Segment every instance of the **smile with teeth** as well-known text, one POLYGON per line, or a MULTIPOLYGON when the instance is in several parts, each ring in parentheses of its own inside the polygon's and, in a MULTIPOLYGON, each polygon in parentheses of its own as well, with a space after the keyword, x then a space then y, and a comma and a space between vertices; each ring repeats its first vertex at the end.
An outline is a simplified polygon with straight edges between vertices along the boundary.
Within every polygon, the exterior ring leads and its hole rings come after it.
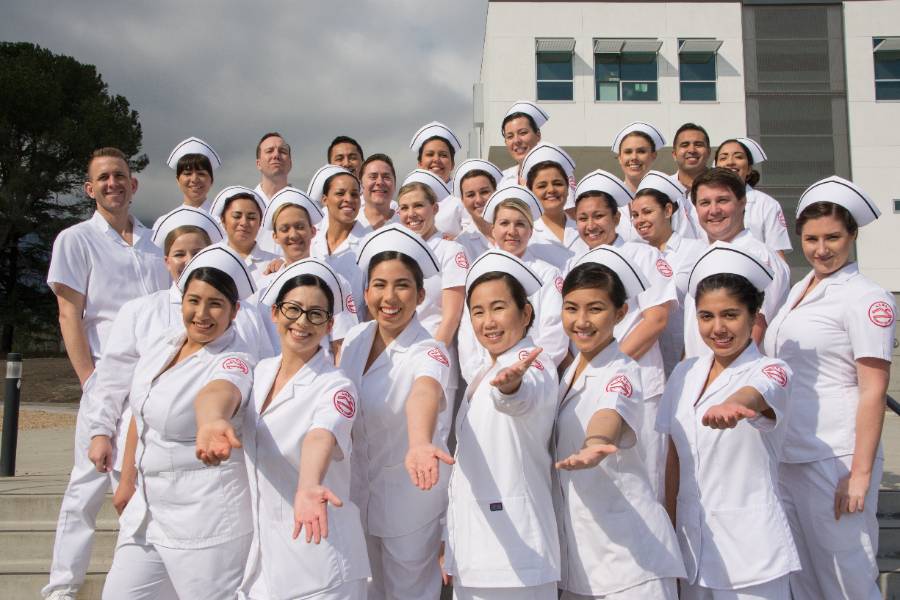
POLYGON ((485 338, 490 341, 495 341, 499 340, 502 336, 502 332, 485 332, 484 335, 485 338))
POLYGON ((400 313, 401 309, 398 307, 381 307, 380 310, 383 313, 388 316, 395 316, 400 313))
POLYGON ((292 338, 298 340, 304 340, 310 337, 313 334, 310 332, 298 330, 294 328, 289 328, 289 331, 292 338))

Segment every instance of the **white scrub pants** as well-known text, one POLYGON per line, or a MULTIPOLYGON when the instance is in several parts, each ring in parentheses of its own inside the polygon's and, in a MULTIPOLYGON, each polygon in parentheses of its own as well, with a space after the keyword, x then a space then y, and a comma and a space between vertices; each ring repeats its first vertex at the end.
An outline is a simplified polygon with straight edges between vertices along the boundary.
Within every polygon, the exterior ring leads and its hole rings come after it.
POLYGON ((173 549, 151 544, 125 542, 117 547, 111 568, 104 586, 102 596, 103 600, 181 600, 194 599, 215 600, 233 600, 241 582, 253 534, 247 534, 238 538, 209 548, 193 549, 173 549))
POLYGON ((582 595, 565 590, 561 590, 560 600, 678 600, 676 578, 666 578, 648 581, 618 592, 604 595, 582 595))
POLYGON ((853 456, 844 456, 807 463, 780 463, 780 490, 803 570, 790 574, 790 585, 794 600, 832 599, 873 600, 882 598, 877 581, 879 573, 876 561, 878 545, 877 496, 883 469, 883 459, 876 459, 873 466, 870 486, 865 499, 864 511, 860 513, 844 514, 836 521, 834 517, 834 495, 839 480, 849 475, 853 456))
POLYGON ((516 588, 486 588, 458 586, 454 585, 453 592, 453 600, 558 600, 557 582, 550 582, 542 585, 516 588))
MULTIPOLYGON (((367 600, 367 583, 366 578, 342 583, 338 587, 309 596, 304 596, 303 600, 367 600)), ((251 590, 251 595, 238 594, 238 600, 270 600, 269 595, 254 595, 251 590)))
POLYGON ((440 548, 442 527, 438 518, 420 529, 404 536, 385 538, 366 535, 367 546, 372 578, 368 586, 368 600, 437 600, 441 592, 441 574, 438 559, 440 548))
MULTIPOLYGON (((723 590, 708 588, 697 585, 686 584, 682 581, 681 590, 681 600, 791 600, 790 584, 788 574, 768 582, 733 590, 723 590)), ((823 597, 818 600, 832 600, 827 597, 823 597)))
POLYGON ((661 395, 657 395, 644 399, 643 404, 641 431, 637 432, 638 440, 637 444, 640 455, 644 461, 652 491, 659 501, 664 502, 664 485, 667 445, 667 436, 656 431, 655 426, 661 395))

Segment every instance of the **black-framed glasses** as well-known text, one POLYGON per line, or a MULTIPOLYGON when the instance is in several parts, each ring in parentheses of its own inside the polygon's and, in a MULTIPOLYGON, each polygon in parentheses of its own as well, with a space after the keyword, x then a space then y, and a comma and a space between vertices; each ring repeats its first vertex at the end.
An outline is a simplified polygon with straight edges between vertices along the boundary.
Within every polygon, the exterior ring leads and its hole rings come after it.
POLYGON ((322 325, 328 322, 332 315, 326 310, 319 308, 304 309, 298 305, 291 302, 283 302, 277 306, 283 316, 292 321, 299 319, 302 315, 306 315, 308 322, 313 325, 322 325))

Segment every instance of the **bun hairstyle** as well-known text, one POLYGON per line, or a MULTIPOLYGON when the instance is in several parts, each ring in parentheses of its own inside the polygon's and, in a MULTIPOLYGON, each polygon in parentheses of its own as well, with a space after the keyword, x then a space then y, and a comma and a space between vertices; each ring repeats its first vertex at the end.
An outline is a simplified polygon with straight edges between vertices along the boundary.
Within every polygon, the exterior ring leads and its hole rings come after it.
POLYGON ((206 246, 210 245, 212 242, 208 233, 203 228, 192 225, 184 225, 177 227, 168 233, 164 241, 164 256, 168 256, 172 246, 177 239, 182 235, 191 233, 199 235, 204 241, 206 246))
POLYGON ((815 202, 806 207, 797 217, 795 225, 795 233, 802 236, 802 230, 804 226, 808 221, 826 217, 833 217, 843 223, 849 235, 854 236, 858 233, 858 223, 849 211, 845 207, 835 203, 829 202, 815 202))
POLYGON ((422 270, 418 263, 408 255, 398 251, 389 250, 373 255, 369 262, 366 280, 366 287, 368 288, 372 272, 377 265, 383 262, 394 260, 398 260, 412 273, 417 291, 423 289, 424 285, 424 275, 422 270))
POLYGON ((565 278, 562 289, 563 297, 574 291, 582 289, 597 289, 606 292, 616 309, 622 308, 625 304, 627 295, 624 286, 616 273, 605 265, 592 262, 586 262, 575 267, 565 278))
MULTIPOLYGON (((526 305, 531 305, 523 285, 514 277, 508 273, 497 271, 490 271, 478 277, 470 286, 466 295, 466 306, 471 308, 471 299, 473 292, 479 285, 492 281, 501 280, 505 282, 515 305, 520 311, 524 311, 526 305)), ((532 306, 531 317, 525 329, 525 334, 527 334, 535 319, 535 312, 532 306)))
POLYGON ((209 284, 222 294, 229 302, 233 307, 237 304, 239 297, 238 289, 233 279, 223 271, 217 268, 204 266, 193 269, 185 282, 183 296, 189 290, 191 282, 197 280, 209 284))
POLYGON ((746 277, 732 273, 720 273, 704 278, 698 283, 695 296, 697 306, 702 296, 706 293, 722 289, 746 307, 751 316, 755 316, 761 308, 764 298, 764 292, 757 289, 746 277))
MULTIPOLYGON (((714 156, 714 162, 717 163, 719 154, 721 150, 726 144, 733 143, 738 144, 744 152, 750 166, 754 166, 754 160, 753 155, 749 148, 743 143, 736 139, 728 139, 721 143, 716 150, 714 156)), ((752 169, 746 179, 746 184, 755 187, 761 179, 760 173, 756 169, 752 169)))
POLYGON ((334 296, 329 286, 319 276, 306 273, 294 277, 286 281, 282 286, 277 296, 274 304, 278 305, 282 303, 286 295, 295 288, 308 286, 317 288, 322 291, 326 299, 328 312, 333 315, 334 309, 334 296))
POLYGON ((542 171, 548 169, 556 169, 564 181, 568 183, 568 176, 560 164, 554 161, 543 161, 530 168, 526 181, 526 186, 530 189, 532 188, 538 174, 542 171))

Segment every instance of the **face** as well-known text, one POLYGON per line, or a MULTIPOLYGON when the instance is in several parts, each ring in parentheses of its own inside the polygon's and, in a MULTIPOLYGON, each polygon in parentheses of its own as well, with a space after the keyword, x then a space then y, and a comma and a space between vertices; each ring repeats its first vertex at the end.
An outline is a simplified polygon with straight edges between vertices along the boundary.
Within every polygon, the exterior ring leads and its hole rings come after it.
POLYGON ((177 178, 177 182, 185 200, 188 205, 196 207, 200 206, 205 201, 210 188, 212 184, 212 177, 208 171, 200 169, 185 169, 177 178))
POLYGON ((283 138, 276 136, 272 136, 265 139, 260 146, 260 157, 256 160, 257 169, 267 178, 286 177, 292 168, 292 161, 290 148, 283 138))
POLYGON ((544 168, 539 171, 535 177, 531 190, 541 203, 546 212, 555 213, 563 211, 568 197, 569 188, 567 179, 559 169, 553 168, 544 168))
POLYGON ((829 275, 840 269, 847 264, 856 235, 851 235, 842 221, 833 216, 826 216, 815 219, 811 219, 805 222, 801 232, 801 244, 804 255, 818 277, 823 277, 829 275))
POLYGON ((637 134, 630 134, 620 143, 620 149, 617 159, 626 179, 633 181, 639 181, 651 168, 656 158, 656 152, 652 150, 650 142, 642 136, 637 134))
POLYGON ((314 314, 328 313, 328 303, 325 294, 317 286, 302 286, 291 289, 283 298, 280 306, 272 306, 272 320, 275 324, 281 343, 282 352, 286 354, 290 353, 305 357, 310 357, 316 353, 323 338, 332 329, 333 319, 329 318, 324 323, 317 325, 311 324, 307 313, 293 319, 283 314, 287 311, 290 315, 292 309, 299 308, 305 311, 310 311, 314 314))
POLYGON ((182 316, 188 337, 191 342, 198 344, 206 344, 220 337, 227 329, 236 315, 238 307, 232 305, 224 295, 211 285, 205 282, 197 280, 192 280, 185 291, 182 302, 182 316))
POLYGON ((328 210, 329 220, 334 219, 340 224, 352 226, 358 215, 360 204, 360 197, 359 184, 355 178, 347 174, 335 176, 331 181, 328 193, 323 198, 323 202, 328 210))
POLYGON ((400 334, 415 314, 417 306, 425 299, 425 289, 417 289, 413 273, 400 260, 387 260, 378 264, 372 269, 367 289, 365 291, 365 299, 369 313, 377 323, 380 331, 392 338, 400 334))
POLYGON ((419 168, 428 170, 438 176, 444 181, 449 181, 451 172, 453 168, 453 159, 450 153, 449 145, 443 139, 434 139, 424 143, 422 151, 422 157, 418 164, 419 168))
POLYGON ((127 213, 138 185, 137 180, 131 176, 129 167, 124 160, 114 157, 99 157, 92 160, 88 169, 88 179, 84 185, 85 194, 95 200, 99 209, 111 214, 122 214, 127 213))
POLYGON ((394 197, 396 181, 391 167, 387 163, 380 161, 373 161, 366 165, 365 170, 362 175, 363 192, 366 202, 381 207, 387 208, 394 197))
POLYGON ((669 238, 672 233, 671 220, 673 209, 671 204, 667 203, 664 208, 651 195, 637 196, 630 204, 631 218, 633 226, 643 240, 655 246, 669 238))
POLYGON ((703 171, 706 167, 710 152, 710 149, 702 132, 695 130, 686 130, 681 133, 676 141, 673 151, 673 157, 677 165, 679 170, 688 173, 698 173, 703 171))
POLYGON ((288 205, 278 213, 274 223, 273 239, 281 247, 288 262, 290 263, 309 257, 310 243, 315 233, 316 229, 310 224, 308 214, 304 209, 297 206, 288 205))
POLYGON ((432 204, 421 191, 412 191, 397 198, 398 208, 398 215, 400 223, 426 239, 435 232, 434 218, 438 208, 438 204, 432 204))
POLYGON ((363 161, 363 158, 355 145, 350 143, 339 143, 332 147, 330 154, 330 164, 337 165, 346 168, 359 176, 359 170, 363 161))
POLYGON ((515 303, 508 285, 504 280, 491 280, 480 284, 472 291, 470 302, 470 313, 473 329, 479 342, 489 353, 494 358, 502 354, 519 342, 525 335, 533 308, 528 304, 521 310, 515 303))
POLYGON ((595 288, 582 288, 570 292, 564 298, 562 317, 562 323, 564 330, 578 350, 589 361, 606 347, 612 340, 614 327, 627 313, 627 304, 617 309, 606 291, 595 288))
POLYGON ((541 133, 533 130, 529 121, 526 117, 518 117, 507 122, 503 129, 504 142, 510 155, 517 163, 521 163, 524 158, 530 150, 540 142, 541 138, 541 133))
POLYGON ((461 200, 468 213, 474 218, 476 217, 480 219, 485 205, 490 197, 495 192, 495 187, 487 177, 481 175, 464 179, 460 185, 461 200))
POLYGON ((229 241, 235 247, 242 248, 254 245, 261 223, 260 207, 255 201, 248 199, 238 199, 231 201, 223 214, 223 225, 229 241))
POLYGON ((495 212, 495 216, 491 231, 493 240, 497 247, 518 257, 522 256, 526 249, 532 233, 532 225, 520 211, 507 207, 501 207, 495 212))
POLYGON ((698 188, 695 204, 699 221, 710 241, 730 241, 744 229, 744 213, 746 198, 739 200, 729 188, 714 186, 702 185, 698 188))
POLYGON ((736 142, 729 142, 721 147, 716 158, 716 166, 726 168, 736 173, 742 181, 746 181, 751 171, 751 165, 746 152, 742 146, 736 142))
POLYGON ((587 197, 578 202, 576 209, 576 226, 580 236, 590 249, 605 244, 612 244, 616 237, 616 228, 620 219, 619 211, 612 212, 605 199, 598 197, 587 197))
POLYGON ((706 292, 701 296, 697 304, 697 316, 699 331, 702 338, 718 359, 728 361, 737 357, 750 343, 751 333, 755 318, 740 301, 723 288, 706 292))
POLYGON ((191 232, 180 235, 175 239, 164 259, 166 267, 174 281, 178 280, 188 262, 201 250, 207 246, 207 242, 200 234, 191 232))

